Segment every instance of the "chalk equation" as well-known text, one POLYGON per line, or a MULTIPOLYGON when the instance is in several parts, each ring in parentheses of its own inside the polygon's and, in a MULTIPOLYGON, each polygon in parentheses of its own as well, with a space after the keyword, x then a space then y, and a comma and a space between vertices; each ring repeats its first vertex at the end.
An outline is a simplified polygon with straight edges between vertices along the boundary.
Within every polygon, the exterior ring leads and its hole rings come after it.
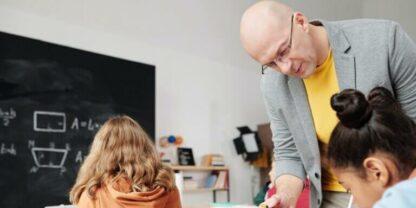
POLYGON ((65 166, 64 165, 67 158, 68 153, 70 150, 70 145, 68 144, 65 145, 65 148, 56 148, 54 143, 52 141, 49 146, 50 147, 44 148, 46 147, 38 147, 34 146, 34 141, 29 141, 29 145, 35 165, 31 168, 30 172, 32 173, 36 173, 40 168, 59 169, 60 169, 62 175, 66 170, 65 166))
POLYGON ((62 133, 66 132, 66 114, 62 112, 42 111, 34 111, 33 118, 33 125, 34 131, 43 132, 49 132, 62 133))
POLYGON ((98 122, 94 121, 90 118, 89 117, 88 121, 81 120, 76 117, 75 117, 72 123, 70 128, 73 130, 79 130, 81 128, 85 128, 90 131, 93 131, 99 128, 100 128, 101 125, 98 122))
MULTIPOLYGON (((34 131, 42 132, 59 133, 63 133, 67 131, 67 117, 66 113, 62 112, 44 111, 34 111, 33 118, 34 131)), ((90 131, 94 131, 100 128, 101 126, 100 122, 95 121, 91 118, 84 120, 77 117, 73 117, 75 118, 70 122, 70 130, 76 130, 85 129, 90 131)))
POLYGON ((0 151, 0 155, 3 155, 7 154, 16 156, 17 155, 17 151, 16 151, 14 143, 12 143, 8 145, 4 143, 1 143, 0 151))
POLYGON ((82 151, 78 151, 76 155, 75 162, 76 163, 82 163, 84 161, 86 156, 84 155, 83 155, 82 151))
POLYGON ((10 122, 10 120, 15 119, 16 117, 16 112, 13 108, 9 108, 9 109, 4 111, 4 110, 0 108, 0 118, 3 122, 2 121, 3 126, 9 126, 10 122))

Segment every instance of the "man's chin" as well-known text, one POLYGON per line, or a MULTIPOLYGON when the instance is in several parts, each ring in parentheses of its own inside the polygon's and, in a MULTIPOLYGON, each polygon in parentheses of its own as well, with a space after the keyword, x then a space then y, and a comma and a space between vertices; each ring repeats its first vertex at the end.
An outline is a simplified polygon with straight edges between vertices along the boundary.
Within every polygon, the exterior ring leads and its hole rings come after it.
POLYGON ((311 74, 302 73, 304 74, 296 74, 292 76, 299 78, 304 79, 305 79, 311 76, 309 75, 311 74))
POLYGON ((305 71, 298 76, 297 77, 304 79, 306 79, 310 77, 311 77, 311 76, 314 72, 314 70, 305 69, 305 71))

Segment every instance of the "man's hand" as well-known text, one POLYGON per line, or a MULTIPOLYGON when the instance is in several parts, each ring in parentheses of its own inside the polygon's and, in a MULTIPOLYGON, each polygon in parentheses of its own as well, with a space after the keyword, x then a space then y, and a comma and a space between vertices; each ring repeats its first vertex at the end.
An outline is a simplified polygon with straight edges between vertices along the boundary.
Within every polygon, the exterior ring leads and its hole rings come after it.
POLYGON ((274 195, 259 206, 261 207, 265 205, 270 208, 274 207, 277 208, 295 208, 296 206, 297 200, 301 193, 303 189, 304 185, 302 180, 297 177, 290 175, 281 175, 280 177, 276 179, 275 183, 276 189, 276 194, 274 195))

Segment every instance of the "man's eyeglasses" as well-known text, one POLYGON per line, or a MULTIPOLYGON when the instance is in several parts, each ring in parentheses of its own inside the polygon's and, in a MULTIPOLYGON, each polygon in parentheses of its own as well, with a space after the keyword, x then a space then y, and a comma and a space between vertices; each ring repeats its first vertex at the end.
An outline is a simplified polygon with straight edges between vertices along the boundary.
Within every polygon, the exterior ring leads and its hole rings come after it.
POLYGON ((293 24, 294 14, 292 14, 291 19, 291 25, 290 30, 289 43, 288 47, 284 50, 278 53, 273 61, 267 64, 262 65, 261 68, 261 73, 264 74, 264 70, 271 66, 276 64, 278 62, 282 62, 287 55, 288 55, 292 45, 292 38, 293 24))

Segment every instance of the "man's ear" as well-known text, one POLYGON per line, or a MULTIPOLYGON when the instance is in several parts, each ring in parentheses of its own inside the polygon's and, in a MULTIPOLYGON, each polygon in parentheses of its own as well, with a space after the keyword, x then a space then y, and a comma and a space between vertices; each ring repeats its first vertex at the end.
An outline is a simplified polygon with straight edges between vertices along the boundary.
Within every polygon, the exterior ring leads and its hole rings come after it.
POLYGON ((363 166, 368 180, 372 182, 375 182, 380 183, 381 187, 387 187, 389 183, 390 179, 390 173, 387 168, 383 161, 375 157, 367 157, 363 162, 363 166))
POLYGON ((307 17, 300 12, 294 12, 294 18, 293 22, 295 27, 296 25, 301 26, 302 30, 305 30, 303 31, 308 32, 309 28, 309 22, 307 17))

